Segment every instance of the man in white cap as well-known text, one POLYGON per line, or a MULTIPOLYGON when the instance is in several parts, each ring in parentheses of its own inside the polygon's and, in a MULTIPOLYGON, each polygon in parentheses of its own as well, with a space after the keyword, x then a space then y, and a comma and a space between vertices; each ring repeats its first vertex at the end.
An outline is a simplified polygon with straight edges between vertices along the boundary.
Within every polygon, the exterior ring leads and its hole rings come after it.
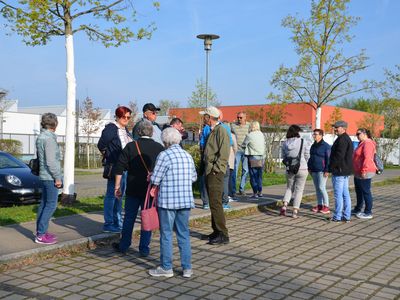
POLYGON ((203 161, 205 173, 211 213, 211 220, 213 232, 208 235, 202 237, 208 239, 210 245, 219 244, 225 244, 229 243, 229 237, 224 213, 222 203, 222 196, 224 184, 224 177, 228 163, 230 151, 230 141, 227 131, 220 125, 219 121, 220 111, 215 107, 211 106, 200 112, 200 114, 204 115, 211 128, 211 132, 207 140, 204 151, 204 156, 203 161))

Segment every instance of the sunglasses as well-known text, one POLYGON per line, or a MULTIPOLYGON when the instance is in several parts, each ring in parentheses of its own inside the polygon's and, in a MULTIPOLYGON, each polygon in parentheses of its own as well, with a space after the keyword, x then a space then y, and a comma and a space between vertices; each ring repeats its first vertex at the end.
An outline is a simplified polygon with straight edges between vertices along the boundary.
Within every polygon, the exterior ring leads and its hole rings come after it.
POLYGON ((146 111, 149 113, 153 115, 156 115, 158 113, 155 111, 146 111))
POLYGON ((122 116, 121 119, 130 120, 131 118, 131 116, 122 116))
POLYGON ((357 131, 356 136, 360 136, 358 135, 362 134, 362 132, 358 132, 357 131))
POLYGON ((237 117, 237 119, 243 119, 243 117, 237 117))

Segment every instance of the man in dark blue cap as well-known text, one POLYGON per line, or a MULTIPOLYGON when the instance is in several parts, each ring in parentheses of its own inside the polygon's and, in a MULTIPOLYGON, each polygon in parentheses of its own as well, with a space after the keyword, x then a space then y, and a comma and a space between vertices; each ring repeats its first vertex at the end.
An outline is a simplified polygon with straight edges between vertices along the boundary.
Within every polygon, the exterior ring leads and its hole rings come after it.
POLYGON ((332 125, 335 133, 338 136, 331 148, 331 152, 328 170, 332 175, 332 181, 334 193, 335 207, 335 211, 331 220, 334 222, 349 222, 351 217, 351 200, 349 190, 349 177, 353 172, 353 165, 352 161, 353 151, 353 145, 351 140, 346 131, 349 124, 341 120, 336 122, 332 125))
POLYGON ((142 112, 143 110, 143 118, 137 122, 132 131, 132 133, 134 140, 137 140, 139 137, 137 130, 138 130, 137 124, 138 126, 139 121, 143 120, 147 120, 151 122, 153 125, 153 134, 151 138, 155 141, 159 143, 163 146, 164 146, 162 141, 161 138, 161 128, 159 124, 155 122, 159 110, 161 109, 157 107, 154 104, 150 103, 146 103, 143 107, 142 112))

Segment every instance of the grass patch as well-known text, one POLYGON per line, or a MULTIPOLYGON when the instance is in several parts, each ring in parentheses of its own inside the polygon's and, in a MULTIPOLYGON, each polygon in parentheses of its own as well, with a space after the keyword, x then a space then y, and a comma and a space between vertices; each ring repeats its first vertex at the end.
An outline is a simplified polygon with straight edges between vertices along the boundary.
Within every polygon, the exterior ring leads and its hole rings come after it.
MULTIPOLYGON (((17 206, 7 207, 2 207, 0 210, 0 226, 3 226, 12 224, 16 224, 24 222, 32 221, 36 219, 36 215, 38 208, 38 204, 34 204, 32 205, 17 206)), ((98 196, 100 197, 83 198, 78 201, 72 205, 68 206, 64 206, 59 203, 53 217, 59 217, 90 212, 99 211, 103 210, 103 196, 98 196)))
POLYGON ((102 171, 89 171, 91 170, 86 171, 78 170, 80 171, 75 171, 74 174, 77 175, 89 175, 102 174, 102 171))
POLYGON ((393 178, 382 180, 384 181, 372 182, 372 186, 377 187, 383 186, 387 185, 398 184, 400 183, 400 176, 398 177, 393 178))

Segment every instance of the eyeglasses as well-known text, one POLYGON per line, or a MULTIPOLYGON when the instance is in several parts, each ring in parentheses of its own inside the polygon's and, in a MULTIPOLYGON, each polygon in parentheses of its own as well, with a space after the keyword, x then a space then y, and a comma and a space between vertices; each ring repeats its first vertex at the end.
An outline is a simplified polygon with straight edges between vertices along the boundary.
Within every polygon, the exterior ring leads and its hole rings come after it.
POLYGON ((131 116, 122 116, 121 119, 130 120, 131 118, 131 116))
POLYGON ((320 134, 314 133, 311 135, 316 136, 320 134))
POLYGON ((243 117, 237 117, 237 119, 243 119, 243 117))

